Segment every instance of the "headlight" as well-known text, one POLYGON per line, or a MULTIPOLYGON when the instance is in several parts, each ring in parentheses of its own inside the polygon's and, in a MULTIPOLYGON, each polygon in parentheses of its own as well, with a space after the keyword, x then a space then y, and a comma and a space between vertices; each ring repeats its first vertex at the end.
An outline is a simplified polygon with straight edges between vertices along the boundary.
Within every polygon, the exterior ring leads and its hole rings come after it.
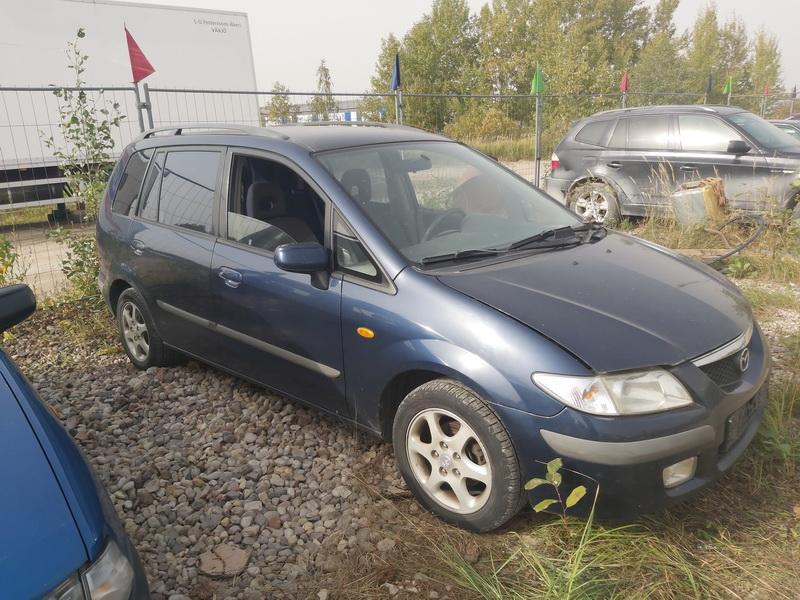
POLYGON ((132 566, 113 540, 110 540, 100 557, 85 570, 80 576, 75 575, 63 583, 55 590, 45 597, 45 600, 128 600, 132 589, 134 574, 132 566))
POLYGON ((582 377, 542 373, 534 373, 532 377, 534 383, 556 399, 579 410, 596 415, 624 415, 660 412, 692 404, 692 399, 685 387, 670 373, 662 369, 617 374, 582 377))

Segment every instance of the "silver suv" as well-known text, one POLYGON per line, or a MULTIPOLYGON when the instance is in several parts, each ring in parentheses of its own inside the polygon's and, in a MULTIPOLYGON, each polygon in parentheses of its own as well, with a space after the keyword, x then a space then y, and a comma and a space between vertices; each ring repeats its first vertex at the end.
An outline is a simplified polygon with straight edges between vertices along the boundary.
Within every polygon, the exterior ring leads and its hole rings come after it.
POLYGON ((662 212, 668 209, 671 194, 684 183, 708 177, 723 178, 727 198, 732 209, 763 210, 771 204, 791 209, 800 217, 800 142, 763 119, 738 107, 693 105, 689 106, 656 106, 601 112, 575 123, 552 155, 552 171, 546 182, 546 191, 583 216, 600 222, 627 215, 638 216, 662 212))

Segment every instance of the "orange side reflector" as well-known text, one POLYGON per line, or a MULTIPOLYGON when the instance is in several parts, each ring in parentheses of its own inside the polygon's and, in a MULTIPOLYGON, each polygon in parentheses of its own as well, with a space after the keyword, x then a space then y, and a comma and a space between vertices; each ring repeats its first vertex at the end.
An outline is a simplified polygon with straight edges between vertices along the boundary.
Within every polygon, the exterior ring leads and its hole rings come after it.
POLYGON ((375 337, 375 332, 369 328, 363 327, 359 327, 355 330, 360 336, 367 339, 371 339, 375 337))

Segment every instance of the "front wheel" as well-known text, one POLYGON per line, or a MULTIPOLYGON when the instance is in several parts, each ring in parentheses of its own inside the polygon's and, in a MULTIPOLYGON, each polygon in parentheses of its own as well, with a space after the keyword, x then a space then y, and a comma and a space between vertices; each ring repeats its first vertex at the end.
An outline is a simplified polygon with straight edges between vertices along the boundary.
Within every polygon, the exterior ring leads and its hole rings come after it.
POLYGON ((496 415, 486 403, 473 392, 458 382, 443 379, 429 382, 413 390, 400 404, 394 421, 393 436, 396 460, 405 481, 420 503, 445 521, 475 532, 490 531, 503 525, 519 511, 525 499, 522 489, 520 471, 516 454, 508 434, 496 415))
POLYGON ((578 186, 569 192, 568 199, 568 207, 581 217, 584 221, 611 224, 617 221, 620 216, 619 206, 616 195, 607 183, 599 182, 590 182, 578 186))

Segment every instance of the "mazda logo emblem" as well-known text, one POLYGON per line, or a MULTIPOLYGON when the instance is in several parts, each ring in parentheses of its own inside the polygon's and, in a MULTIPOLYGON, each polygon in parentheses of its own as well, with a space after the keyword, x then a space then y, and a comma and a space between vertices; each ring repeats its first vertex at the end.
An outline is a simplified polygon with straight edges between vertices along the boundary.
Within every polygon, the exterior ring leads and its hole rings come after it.
POLYGON ((745 348, 739 355, 739 368, 741 372, 745 372, 749 365, 750 356, 749 349, 745 348))

